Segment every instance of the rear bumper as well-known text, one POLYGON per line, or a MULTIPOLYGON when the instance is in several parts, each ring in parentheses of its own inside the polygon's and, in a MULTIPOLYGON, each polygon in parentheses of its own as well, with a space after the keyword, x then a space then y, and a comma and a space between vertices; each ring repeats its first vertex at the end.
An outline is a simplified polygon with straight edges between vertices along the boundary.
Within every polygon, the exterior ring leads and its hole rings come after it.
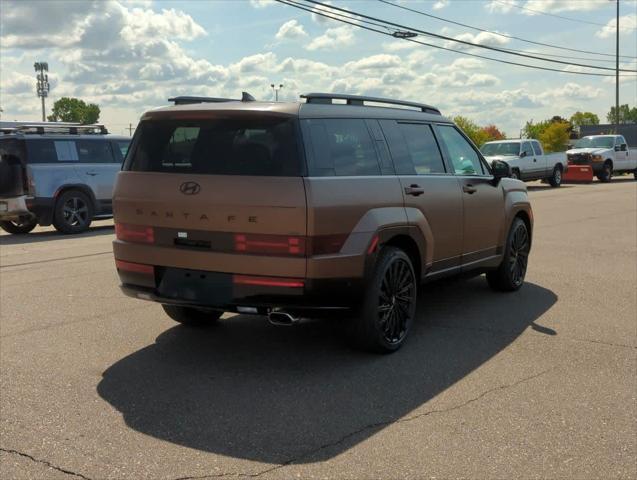
POLYGON ((37 197, 30 197, 26 202, 28 210, 33 213, 37 219, 38 223, 43 226, 51 225, 53 218, 53 214, 55 203, 55 198, 37 197))
MULTIPOLYGON (((168 267, 154 267, 152 275, 118 270, 122 292, 131 297, 167 304, 235 311, 240 307, 253 307, 262 313, 275 308, 291 310, 345 309, 356 307, 363 293, 363 279, 301 279, 302 287, 292 287, 273 285, 245 285, 237 282, 237 277, 244 277, 226 273, 168 267)), ((274 277, 261 277, 270 279, 274 277)))
POLYGON ((31 216, 32 214, 27 207, 26 195, 7 198, 0 198, 0 220, 17 220, 21 217, 26 216, 31 216))

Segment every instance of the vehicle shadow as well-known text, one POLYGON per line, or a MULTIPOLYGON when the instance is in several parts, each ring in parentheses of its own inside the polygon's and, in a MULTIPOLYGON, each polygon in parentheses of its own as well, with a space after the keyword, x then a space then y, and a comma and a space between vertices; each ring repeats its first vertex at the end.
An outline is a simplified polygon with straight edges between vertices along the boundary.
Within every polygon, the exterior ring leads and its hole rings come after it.
POLYGON ((87 231, 83 233, 70 235, 65 235, 60 233, 55 230, 34 232, 26 234, 14 235, 0 235, 0 245, 14 245, 65 240, 99 236, 113 234, 114 230, 113 225, 105 225, 92 227, 87 231))
POLYGON ((341 323, 336 319, 309 322, 293 327, 272 327, 261 317, 241 315, 224 320, 210 330, 193 330, 179 325, 162 333, 154 343, 118 361, 105 371, 97 389, 100 396, 124 415, 125 424, 141 433, 191 448, 232 457, 276 464, 292 460, 308 463, 324 460, 347 450, 422 405, 472 372, 510 344, 530 325, 540 332, 555 335, 555 331, 533 323, 558 300, 554 293, 537 285, 527 283, 518 293, 502 294, 490 292, 483 277, 467 281, 428 285, 419 303, 418 319, 409 340, 400 352, 385 356, 362 353, 348 348, 341 323))

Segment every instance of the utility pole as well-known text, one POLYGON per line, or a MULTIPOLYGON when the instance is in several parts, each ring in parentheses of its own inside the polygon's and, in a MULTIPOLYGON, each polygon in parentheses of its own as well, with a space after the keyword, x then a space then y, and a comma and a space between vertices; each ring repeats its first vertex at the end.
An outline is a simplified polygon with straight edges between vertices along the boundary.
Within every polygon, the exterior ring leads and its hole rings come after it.
POLYGON ((619 122, 620 118, 619 107, 619 0, 616 0, 616 100, 615 104, 616 108, 615 125, 615 133, 618 134, 619 132, 619 122))
POLYGON ((129 123, 129 127, 128 128, 129 132, 129 136, 133 137, 132 136, 132 132, 133 130, 132 123, 129 123))
POLYGON ((48 74, 44 72, 48 72, 48 62, 37 62, 33 65, 36 72, 37 86, 36 90, 37 96, 41 98, 42 108, 42 122, 46 122, 45 109, 45 99, 48 95, 49 89, 48 74))
POLYGON ((274 84, 272 84, 270 85, 273 90, 275 94, 275 102, 278 102, 278 93, 284 86, 283 84, 279 84, 278 87, 274 84))

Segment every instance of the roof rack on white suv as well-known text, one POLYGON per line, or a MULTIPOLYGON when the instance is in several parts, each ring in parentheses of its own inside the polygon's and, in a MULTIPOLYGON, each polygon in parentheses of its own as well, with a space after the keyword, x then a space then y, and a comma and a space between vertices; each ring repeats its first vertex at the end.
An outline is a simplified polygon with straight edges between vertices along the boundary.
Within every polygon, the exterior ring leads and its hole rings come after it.
POLYGON ((103 124, 91 124, 87 125, 62 122, 51 122, 49 123, 38 123, 30 124, 26 123, 8 127, 0 128, 0 133, 7 134, 15 133, 32 134, 43 134, 47 133, 76 135, 81 133, 84 134, 108 134, 109 132, 103 124))

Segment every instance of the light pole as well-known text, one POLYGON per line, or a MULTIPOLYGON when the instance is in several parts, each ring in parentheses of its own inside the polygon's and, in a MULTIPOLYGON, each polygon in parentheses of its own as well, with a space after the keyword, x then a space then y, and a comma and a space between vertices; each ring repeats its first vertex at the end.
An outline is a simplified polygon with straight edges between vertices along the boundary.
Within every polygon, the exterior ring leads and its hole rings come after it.
POLYGON ((45 99, 48 95, 49 89, 48 74, 44 72, 48 72, 48 62, 37 62, 33 65, 36 72, 37 86, 37 96, 41 98, 42 106, 42 121, 45 122, 46 121, 45 110, 45 99))
POLYGON ((619 0, 615 0, 616 4, 616 90, 614 124, 614 132, 617 134, 619 131, 620 116, 619 107, 619 0))
POLYGON ((275 94, 275 101, 278 102, 278 93, 284 86, 283 84, 279 84, 278 87, 274 84, 272 84, 270 85, 273 90, 275 94))

